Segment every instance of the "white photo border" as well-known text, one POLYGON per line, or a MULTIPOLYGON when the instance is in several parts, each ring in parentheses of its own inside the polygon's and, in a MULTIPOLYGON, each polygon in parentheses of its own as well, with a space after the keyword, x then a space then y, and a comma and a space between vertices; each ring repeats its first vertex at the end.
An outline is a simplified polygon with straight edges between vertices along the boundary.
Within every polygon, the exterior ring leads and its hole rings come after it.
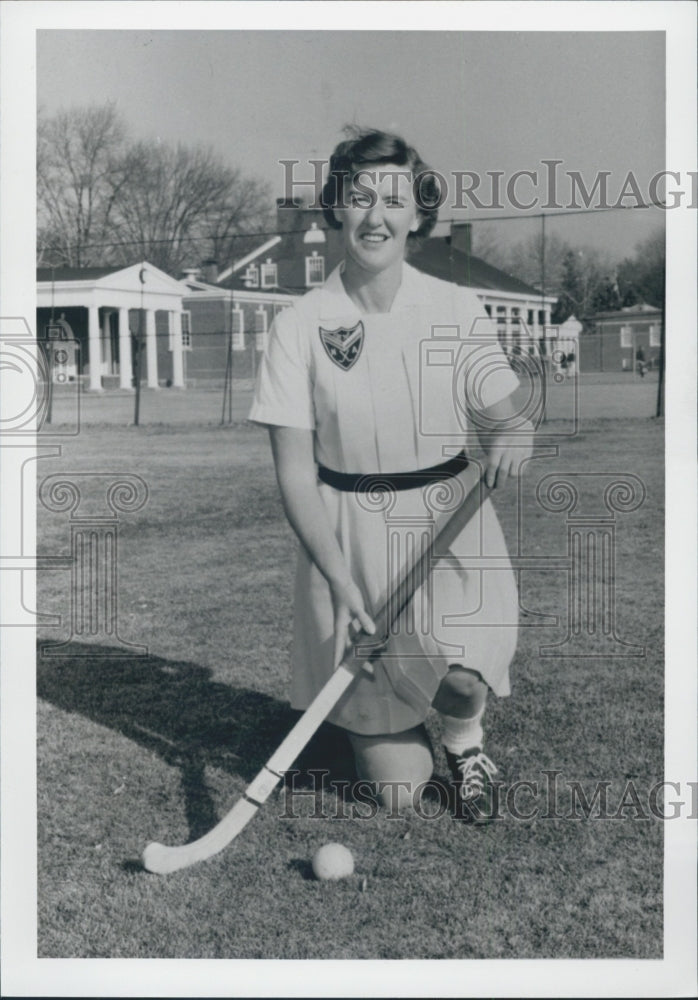
MULTIPOLYGON (((328 996, 327 982, 337 983, 337 995, 410 996, 580 996, 691 996, 696 989, 696 822, 684 817, 665 824, 665 939, 663 960, 579 960, 291 962, 216 960, 36 959, 36 800, 35 637, 32 629, 9 628, 2 634, 2 993, 7 996, 328 996)), ((318 29, 337 31, 364 25, 370 7, 370 29, 432 30, 583 31, 666 31, 667 97, 667 165, 683 175, 696 169, 696 7, 682 2, 438 2, 280 3, 20 2, 5 0, 0 11, 0 147, 3 156, 0 177, 0 317, 27 317, 31 331, 35 325, 35 205, 36 31, 50 29, 198 29, 215 23, 217 29, 318 29)), ((670 344, 667 351, 666 436, 666 775, 685 786, 696 779, 696 329, 696 213, 686 207, 667 212, 667 326, 686 330, 680 347, 670 344)), ((30 463, 25 474, 26 545, 35 547, 35 463, 30 463)), ((33 574, 25 573, 25 604, 35 606, 33 574)), ((15 574, 0 573, 1 598, 10 582, 15 574)), ((23 484, 3 482, 3 494, 23 484)), ((12 407, 11 392, 3 405, 12 407)))

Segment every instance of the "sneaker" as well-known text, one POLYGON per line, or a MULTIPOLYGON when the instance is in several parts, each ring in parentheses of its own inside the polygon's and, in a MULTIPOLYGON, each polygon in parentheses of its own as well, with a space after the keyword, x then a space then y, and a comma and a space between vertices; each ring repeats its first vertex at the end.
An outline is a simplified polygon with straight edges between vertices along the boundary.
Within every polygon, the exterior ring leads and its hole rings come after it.
POLYGON ((446 757, 454 780, 453 785, 455 789, 454 817, 465 822, 476 824, 486 824, 497 818, 495 814, 497 801, 494 791, 493 780, 499 772, 496 766, 482 751, 481 747, 475 747, 459 755, 446 750, 446 757))

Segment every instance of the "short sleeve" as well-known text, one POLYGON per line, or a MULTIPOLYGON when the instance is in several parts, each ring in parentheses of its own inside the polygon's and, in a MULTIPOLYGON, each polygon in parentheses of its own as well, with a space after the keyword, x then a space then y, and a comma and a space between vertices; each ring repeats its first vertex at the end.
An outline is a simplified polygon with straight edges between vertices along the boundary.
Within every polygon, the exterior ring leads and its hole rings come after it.
POLYGON ((476 293, 469 289, 461 288, 458 293, 463 317, 461 326, 470 342, 470 349, 463 369, 465 396, 468 404, 476 410, 486 409, 504 400, 519 388, 519 382, 498 339, 496 323, 489 317, 476 293))
POLYGON ((302 334, 297 314, 293 308, 287 308, 277 315, 270 330, 267 347, 256 380, 253 402, 248 419, 253 422, 314 430, 315 421, 310 372, 309 346, 302 334))

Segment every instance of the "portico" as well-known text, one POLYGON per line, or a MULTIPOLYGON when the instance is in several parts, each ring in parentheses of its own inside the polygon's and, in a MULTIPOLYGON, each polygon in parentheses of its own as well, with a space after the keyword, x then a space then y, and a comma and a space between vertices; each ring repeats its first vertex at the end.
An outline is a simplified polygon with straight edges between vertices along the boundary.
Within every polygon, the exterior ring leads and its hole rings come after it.
POLYGON ((37 295, 38 314, 37 333, 41 339, 46 325, 63 314, 80 348, 77 376, 87 376, 88 389, 101 392, 105 376, 118 376, 118 388, 128 390, 133 387, 139 346, 143 352, 140 368, 141 377, 149 388, 157 389, 163 380, 177 388, 184 388, 182 329, 182 297, 188 293, 187 286, 145 261, 125 268, 39 268, 37 295))

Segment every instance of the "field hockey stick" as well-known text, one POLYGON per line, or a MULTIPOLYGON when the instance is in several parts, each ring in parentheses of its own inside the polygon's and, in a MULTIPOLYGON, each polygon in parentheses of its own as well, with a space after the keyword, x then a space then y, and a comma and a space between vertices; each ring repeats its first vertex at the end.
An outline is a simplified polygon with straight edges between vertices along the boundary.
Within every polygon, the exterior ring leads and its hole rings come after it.
POLYGON ((181 846, 167 846, 153 841, 143 851, 143 864, 146 870, 159 874, 167 874, 207 859, 218 853, 237 837, 284 776, 321 724, 367 663, 381 653, 388 640, 391 627, 416 591, 426 580, 440 552, 445 552, 480 508, 490 489, 481 478, 474 486, 463 501, 425 548, 413 566, 406 571, 397 587, 375 617, 376 632, 373 636, 361 629, 353 638, 343 660, 277 749, 246 789, 242 797, 212 830, 197 840, 181 846), (358 646, 365 655, 356 655, 358 646))

